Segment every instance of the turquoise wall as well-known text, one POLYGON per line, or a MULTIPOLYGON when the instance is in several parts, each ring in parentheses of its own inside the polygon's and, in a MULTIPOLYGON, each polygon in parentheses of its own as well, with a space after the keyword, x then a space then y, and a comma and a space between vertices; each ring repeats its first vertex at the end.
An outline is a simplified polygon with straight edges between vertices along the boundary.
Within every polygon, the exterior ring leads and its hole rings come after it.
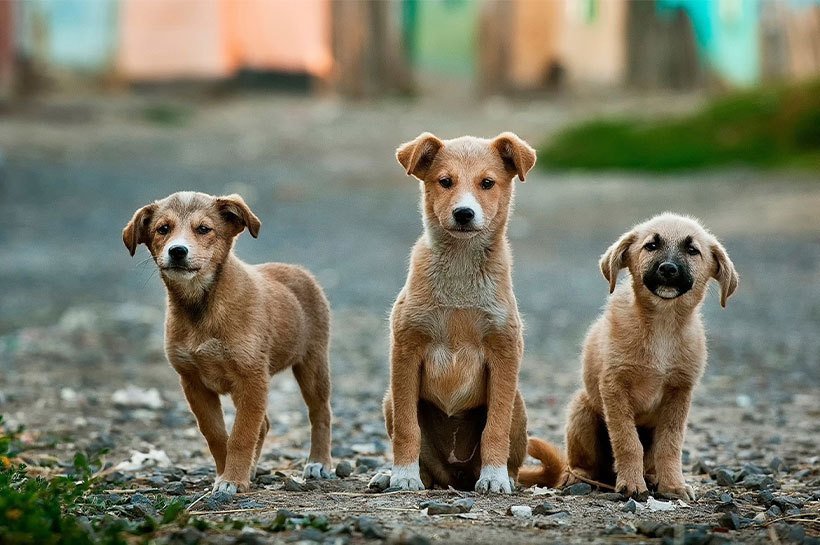
POLYGON ((118 37, 117 0, 25 0, 18 3, 18 27, 17 39, 20 50, 26 55, 59 67, 92 72, 102 72, 114 62, 118 37))

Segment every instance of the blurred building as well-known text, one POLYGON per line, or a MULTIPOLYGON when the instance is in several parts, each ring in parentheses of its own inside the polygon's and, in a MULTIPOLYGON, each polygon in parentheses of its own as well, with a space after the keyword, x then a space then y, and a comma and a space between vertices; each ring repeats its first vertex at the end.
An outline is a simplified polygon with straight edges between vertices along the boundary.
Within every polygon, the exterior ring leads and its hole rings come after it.
POLYGON ((371 1, 345 0, 0 0, 0 98, 19 82, 40 79, 95 78, 106 81, 141 82, 231 79, 242 71, 303 75, 318 86, 357 96, 431 89, 445 80, 469 81, 483 93, 527 92, 564 86, 633 86, 645 88, 691 88, 715 84, 732 87, 750 86, 766 80, 808 78, 820 74, 820 0, 383 0, 371 1))

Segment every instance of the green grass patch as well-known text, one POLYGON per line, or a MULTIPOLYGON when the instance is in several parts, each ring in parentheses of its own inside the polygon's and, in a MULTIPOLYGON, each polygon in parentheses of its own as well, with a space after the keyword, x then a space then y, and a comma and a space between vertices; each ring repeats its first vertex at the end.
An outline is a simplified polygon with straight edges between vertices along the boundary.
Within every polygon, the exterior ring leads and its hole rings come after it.
POLYGON ((793 167, 820 171, 820 81, 797 86, 766 88, 728 95, 712 102, 692 116, 648 121, 621 119, 597 120, 567 128, 548 141, 539 151, 539 166, 549 169, 584 169, 593 170, 616 169, 662 172, 690 170, 729 165, 742 165, 768 168, 793 167))

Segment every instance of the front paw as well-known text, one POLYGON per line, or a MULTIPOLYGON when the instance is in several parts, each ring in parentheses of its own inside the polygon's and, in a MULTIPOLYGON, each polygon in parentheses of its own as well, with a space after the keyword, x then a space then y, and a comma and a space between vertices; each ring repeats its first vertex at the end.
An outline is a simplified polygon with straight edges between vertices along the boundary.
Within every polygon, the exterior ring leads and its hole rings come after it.
POLYGON ((232 496, 239 492, 245 492, 249 490, 250 486, 250 481, 242 481, 226 479, 221 476, 217 476, 213 488, 214 493, 220 492, 232 496))
POLYGON ((646 483, 642 475, 631 476, 618 474, 616 482, 615 491, 623 494, 628 497, 633 497, 642 498, 648 496, 648 491, 646 483))
POLYGON ((331 478, 330 474, 326 468, 325 465, 319 462, 308 462, 305 466, 303 472, 303 478, 307 480, 308 479, 327 479, 331 478))
POLYGON ((406 490, 417 491, 424 490, 424 486, 420 478, 419 467, 418 463, 406 465, 394 465, 390 477, 390 488, 398 488, 402 490, 406 490))
POLYGON ((686 484, 682 477, 679 481, 668 484, 664 483, 659 484, 658 489, 658 493, 664 496, 672 498, 677 498, 686 501, 695 501, 696 497, 693 489, 690 485, 686 484))
POLYGON ((502 466, 483 466, 480 475, 475 487, 476 492, 485 494, 490 493, 496 493, 511 494, 513 489, 513 484, 510 478, 506 467, 502 466))

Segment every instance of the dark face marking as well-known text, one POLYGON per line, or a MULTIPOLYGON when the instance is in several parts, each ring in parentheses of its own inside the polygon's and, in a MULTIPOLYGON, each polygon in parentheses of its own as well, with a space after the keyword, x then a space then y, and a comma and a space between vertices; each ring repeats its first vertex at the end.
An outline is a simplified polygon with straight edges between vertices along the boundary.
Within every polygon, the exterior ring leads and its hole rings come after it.
POLYGON ((644 250, 653 254, 653 258, 644 272, 642 278, 643 283, 650 292, 663 299, 673 299, 681 296, 691 290, 694 284, 690 260, 697 255, 691 253, 693 246, 692 237, 688 237, 678 244, 670 243, 664 240, 659 234, 655 234, 651 241, 644 245, 644 250))

